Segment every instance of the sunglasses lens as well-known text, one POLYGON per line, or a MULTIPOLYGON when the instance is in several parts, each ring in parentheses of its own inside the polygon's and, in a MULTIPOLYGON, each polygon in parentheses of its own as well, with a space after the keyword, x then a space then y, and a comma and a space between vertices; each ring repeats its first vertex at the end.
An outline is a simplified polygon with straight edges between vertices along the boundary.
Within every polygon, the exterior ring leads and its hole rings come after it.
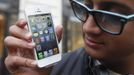
POLYGON ((78 4, 74 3, 72 3, 72 6, 75 14, 77 18, 84 22, 85 22, 88 16, 88 13, 86 9, 82 6, 78 4))
POLYGON ((120 33, 121 29, 122 29, 122 25, 121 18, 120 17, 107 14, 105 14, 100 12, 96 13, 98 12, 94 13, 94 17, 99 26, 100 27, 104 30, 108 32, 116 34, 120 33))

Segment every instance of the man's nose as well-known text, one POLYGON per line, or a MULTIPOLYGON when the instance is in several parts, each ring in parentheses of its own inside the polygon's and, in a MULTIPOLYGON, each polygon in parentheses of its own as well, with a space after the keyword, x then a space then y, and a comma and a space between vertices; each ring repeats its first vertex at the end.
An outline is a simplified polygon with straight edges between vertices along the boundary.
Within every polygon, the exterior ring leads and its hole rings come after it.
POLYGON ((93 18, 94 17, 90 15, 86 21, 83 25, 83 31, 88 34, 88 33, 93 34, 97 34, 95 35, 100 34, 102 33, 102 29, 101 31, 100 29, 97 25, 97 24, 93 18))

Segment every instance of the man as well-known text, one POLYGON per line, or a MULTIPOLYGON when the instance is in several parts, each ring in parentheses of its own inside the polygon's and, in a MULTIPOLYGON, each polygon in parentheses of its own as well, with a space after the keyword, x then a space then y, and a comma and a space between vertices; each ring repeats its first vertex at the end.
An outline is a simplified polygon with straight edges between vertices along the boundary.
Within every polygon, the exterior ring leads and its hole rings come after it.
MULTIPOLYGON (((56 64, 52 70, 51 75, 108 75, 129 74, 134 74, 134 28, 134 24, 133 26, 134 20, 134 1, 132 0, 84 0, 84 3, 82 0, 76 1, 78 0, 71 0, 70 2, 72 6, 74 12, 77 18, 81 21, 82 21, 82 25, 83 37, 85 44, 84 48, 81 48, 74 52, 73 52, 63 55, 63 59, 57 64, 56 64)), ((32 50, 35 46, 35 44, 31 43, 31 34, 27 31, 26 26, 27 22, 23 20, 19 20, 16 25, 11 26, 10 29, 11 36, 6 37, 5 42, 8 48, 9 52, 8 57, 7 57, 5 62, 10 72, 16 75, 48 75, 49 71, 51 71, 51 69, 40 69, 36 67, 36 63, 34 61, 32 57, 32 50)), ((58 26, 56 30, 57 35, 60 41, 61 36, 62 28, 62 27, 58 26)))

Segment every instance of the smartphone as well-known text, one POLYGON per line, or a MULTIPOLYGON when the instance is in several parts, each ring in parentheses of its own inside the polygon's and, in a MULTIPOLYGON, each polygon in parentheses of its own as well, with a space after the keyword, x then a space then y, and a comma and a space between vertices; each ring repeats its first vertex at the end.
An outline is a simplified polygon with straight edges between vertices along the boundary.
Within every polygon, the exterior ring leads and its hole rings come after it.
POLYGON ((61 51, 59 50, 57 38, 54 28, 54 25, 51 13, 47 8, 39 7, 27 7, 25 10, 25 12, 26 18, 28 22, 28 26, 29 30, 32 34, 32 43, 33 41, 36 45, 36 47, 34 49, 35 59, 36 57, 38 67, 43 67, 48 66, 55 63, 56 62, 60 61, 61 59, 61 51))

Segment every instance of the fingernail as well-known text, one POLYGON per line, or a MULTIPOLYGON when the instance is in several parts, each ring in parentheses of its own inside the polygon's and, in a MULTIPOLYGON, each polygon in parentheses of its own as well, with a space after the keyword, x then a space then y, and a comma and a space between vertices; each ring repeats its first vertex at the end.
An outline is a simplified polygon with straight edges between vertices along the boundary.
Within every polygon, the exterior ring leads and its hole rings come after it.
POLYGON ((34 48, 35 47, 35 43, 28 43, 28 45, 30 48, 34 48))
POLYGON ((29 40, 31 38, 32 34, 31 33, 27 33, 26 36, 27 39, 29 40))
POLYGON ((36 66, 37 65, 37 61, 35 61, 30 64, 36 66))
POLYGON ((24 24, 24 20, 21 20, 20 23, 21 25, 24 24))

